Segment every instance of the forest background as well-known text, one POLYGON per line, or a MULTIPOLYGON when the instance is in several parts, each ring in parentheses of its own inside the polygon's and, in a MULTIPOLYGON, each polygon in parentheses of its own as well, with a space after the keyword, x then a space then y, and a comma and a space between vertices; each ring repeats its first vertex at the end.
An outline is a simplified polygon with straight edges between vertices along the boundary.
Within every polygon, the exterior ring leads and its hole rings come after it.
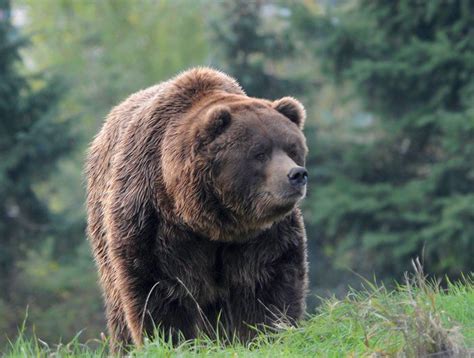
POLYGON ((133 92, 166 79, 192 66, 211 66, 235 76, 250 96, 274 99, 288 95, 301 99, 309 116, 305 130, 310 150, 307 166, 310 172, 309 193, 303 205, 308 237, 310 270, 309 311, 318 304, 318 296, 343 295, 350 286, 359 286, 363 277, 391 284, 401 279, 413 258, 420 257, 428 274, 442 280, 455 280, 474 270, 474 3, 470 0, 394 1, 346 0, 302 1, 118 0, 85 1, 75 0, 0 0, 0 346, 16 333, 27 316, 27 327, 45 342, 57 342, 59 334, 65 342, 79 333, 81 341, 98 337, 105 329, 103 310, 96 272, 85 235, 84 185, 83 168, 86 149, 110 108, 133 92))

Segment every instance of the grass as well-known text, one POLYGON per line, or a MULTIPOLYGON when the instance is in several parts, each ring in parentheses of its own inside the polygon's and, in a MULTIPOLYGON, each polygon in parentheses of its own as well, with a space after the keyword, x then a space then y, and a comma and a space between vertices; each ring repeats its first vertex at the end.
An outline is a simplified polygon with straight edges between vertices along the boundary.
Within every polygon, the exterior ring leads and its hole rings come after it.
MULTIPOLYGON (((309 316, 298 328, 282 327, 281 332, 270 334, 261 333, 255 341, 247 345, 237 344, 227 346, 205 338, 184 342, 176 346, 162 340, 146 341, 142 348, 131 351, 131 357, 319 357, 390 357, 453 356, 468 356, 470 352, 474 357, 474 341, 474 275, 472 274, 459 283, 448 283, 447 289, 441 289, 437 283, 426 280, 419 265, 415 263, 415 274, 407 279, 405 283, 391 292, 382 286, 367 282, 364 290, 351 292, 342 301, 334 298, 325 300, 314 315, 309 316)), ((82 345, 77 338, 67 344, 48 345, 37 338, 29 338, 21 333, 18 338, 12 342, 4 357, 88 357, 108 356, 107 343, 103 340, 92 341, 82 345)))

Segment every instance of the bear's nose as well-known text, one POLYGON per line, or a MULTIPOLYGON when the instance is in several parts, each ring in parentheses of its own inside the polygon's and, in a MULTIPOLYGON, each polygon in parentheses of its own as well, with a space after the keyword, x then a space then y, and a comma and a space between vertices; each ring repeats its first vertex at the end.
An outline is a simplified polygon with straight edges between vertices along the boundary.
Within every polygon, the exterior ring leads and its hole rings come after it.
POLYGON ((305 168, 301 167, 295 167, 290 170, 288 174, 288 178, 290 183, 293 187, 301 187, 307 184, 308 174, 307 170, 305 168))

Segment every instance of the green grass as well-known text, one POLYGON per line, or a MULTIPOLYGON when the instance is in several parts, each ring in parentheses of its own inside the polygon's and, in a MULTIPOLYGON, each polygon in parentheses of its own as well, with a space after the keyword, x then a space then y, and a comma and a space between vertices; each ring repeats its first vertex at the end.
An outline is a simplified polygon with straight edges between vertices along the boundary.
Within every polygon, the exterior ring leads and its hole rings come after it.
MULTIPOLYGON (((458 356, 466 356, 469 348, 474 348, 474 278, 472 274, 464 279, 462 283, 449 283, 447 289, 440 289, 435 283, 426 281, 418 267, 415 275, 393 291, 389 291, 382 286, 366 283, 366 289, 358 292, 352 291, 345 299, 339 300, 334 298, 325 300, 316 313, 310 316, 297 328, 283 327, 279 333, 269 334, 261 333, 255 341, 247 345, 235 344, 227 346, 205 338, 184 342, 174 347, 170 344, 161 340, 147 341, 142 348, 133 350, 130 355, 134 357, 274 357, 332 357, 389 356, 416 357, 444 351, 454 353, 458 356)), ((37 338, 28 338, 21 334, 12 342, 4 357, 44 357, 48 356, 71 357, 75 356, 88 357, 107 356, 107 343, 99 340, 81 344, 76 339, 69 343, 49 346, 37 338)))

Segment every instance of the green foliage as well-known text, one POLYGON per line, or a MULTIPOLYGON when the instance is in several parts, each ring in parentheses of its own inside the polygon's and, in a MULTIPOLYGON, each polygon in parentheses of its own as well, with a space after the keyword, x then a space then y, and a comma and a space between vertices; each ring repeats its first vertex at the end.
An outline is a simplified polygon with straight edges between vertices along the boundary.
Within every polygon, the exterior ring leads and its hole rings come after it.
POLYGON ((74 112, 78 112, 89 128, 90 136, 94 133, 111 107, 133 92, 166 79, 189 67, 203 64, 209 49, 205 35, 205 23, 203 19, 206 2, 170 1, 144 1, 108 0, 97 2, 68 0, 64 1, 46 0, 39 2, 32 0, 23 0, 18 3, 23 4, 29 18, 27 29, 33 32, 33 41, 36 47, 30 52, 35 59, 38 67, 53 66, 70 80, 74 88, 67 100, 69 106, 74 112))
MULTIPOLYGON (((326 299, 319 309, 297 328, 282 327, 280 332, 275 334, 261 332, 256 340, 245 346, 237 342, 229 346, 204 337, 191 341, 183 342, 175 346, 162 340, 146 341, 143 348, 134 349, 130 354, 131 357, 167 357, 176 355, 183 357, 295 357, 322 356, 328 357, 351 356, 367 356, 371 355, 415 357, 433 354, 451 353, 457 356, 467 355, 466 347, 474 347, 474 317, 470 309, 474 303, 474 288, 471 278, 466 279, 464 283, 450 284, 447 290, 441 290, 437 285, 427 282, 419 271, 413 278, 408 279, 407 283, 398 287, 397 291, 388 291, 384 287, 366 282, 367 289, 360 292, 353 291, 340 301, 334 298, 326 299)), ((7 351, 4 357, 31 356, 93 357, 105 355, 108 347, 105 341, 90 340, 87 345, 80 344, 77 338, 70 343, 53 346, 46 345, 36 338, 28 338, 28 335, 20 334, 7 351)))
POLYGON ((18 50, 27 43, 11 24, 11 9, 8 1, 0 1, 0 162, 0 247, 0 287, 2 298, 7 305, 12 303, 13 288, 16 262, 23 257, 27 248, 36 246, 45 237, 55 231, 55 223, 47 205, 38 195, 37 187, 46 181, 55 169, 58 160, 70 150, 73 144, 68 122, 56 120, 56 107, 64 88, 57 78, 48 78, 45 74, 27 75, 18 50))
POLYGON ((41 250, 29 250, 24 260, 19 263, 19 272, 16 278, 14 294, 15 306, 11 307, 16 318, 24 317, 26 311, 29 325, 35 334, 47 342, 55 342, 59 339, 69 341, 79 332, 82 341, 97 337, 101 331, 105 331, 105 320, 101 296, 96 283, 97 279, 97 273, 91 258, 89 246, 85 242, 67 254, 69 258, 65 261, 63 255, 58 259, 53 250, 53 240, 47 240, 42 246, 41 250))
POLYGON ((298 69, 292 59, 295 52, 295 47, 290 39, 289 23, 288 18, 290 11, 287 7, 268 1, 251 1, 240 0, 236 1, 223 1, 218 10, 222 13, 212 22, 213 34, 218 44, 218 62, 222 62, 221 67, 236 78, 249 96, 274 99, 282 96, 294 94, 295 95, 303 90, 305 83, 298 75, 298 69))
POLYGON ((340 263, 361 272, 375 272, 379 275, 400 276, 413 256, 423 256, 428 270, 434 274, 448 274, 457 278, 461 272, 473 270, 474 234, 472 203, 474 199, 474 148, 472 140, 474 133, 474 37, 473 3, 463 0, 447 2, 438 1, 422 2, 403 1, 379 2, 361 0, 330 11, 324 16, 312 12, 302 5, 295 8, 294 21, 322 61, 324 69, 339 85, 353 87, 353 94, 369 113, 363 122, 357 119, 360 130, 344 138, 328 137, 311 149, 317 153, 314 160, 318 165, 313 177, 314 187, 310 195, 311 223, 319 233, 324 247, 340 263))

